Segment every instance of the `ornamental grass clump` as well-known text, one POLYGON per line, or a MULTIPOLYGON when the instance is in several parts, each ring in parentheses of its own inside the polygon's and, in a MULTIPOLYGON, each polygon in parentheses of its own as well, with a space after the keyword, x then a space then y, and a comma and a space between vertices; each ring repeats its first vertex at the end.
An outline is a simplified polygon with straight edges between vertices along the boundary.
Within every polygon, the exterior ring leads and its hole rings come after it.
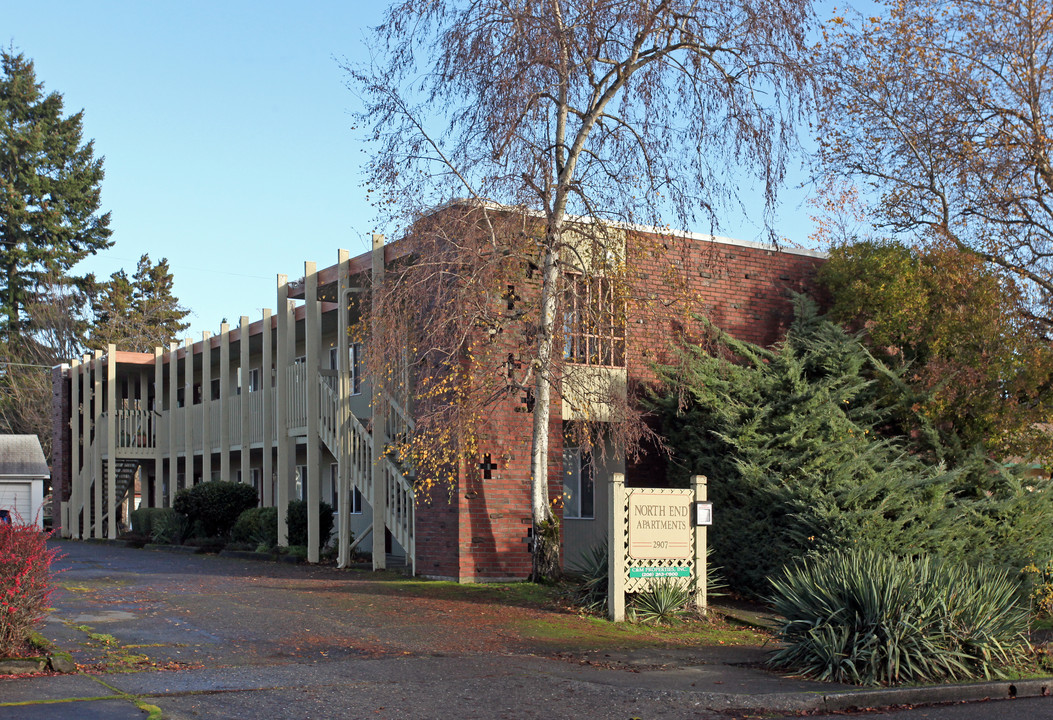
POLYGON ((53 591, 51 565, 58 554, 57 550, 47 548, 46 542, 48 534, 31 525, 16 522, 11 524, 0 523, 0 657, 19 657, 29 652, 35 627, 43 620, 53 591))
POLYGON ((770 659, 771 665, 828 681, 868 685, 1000 677, 1027 660, 1028 611, 1017 583, 1006 571, 944 562, 931 557, 899 558, 864 550, 839 553, 790 567, 774 582, 772 601, 775 613, 784 619, 777 633, 786 646, 770 659))
POLYGON ((668 578, 663 578, 645 590, 638 593, 634 596, 630 609, 635 620, 642 623, 661 624, 669 624, 681 620, 686 616, 694 602, 695 594, 693 588, 684 585, 668 578))

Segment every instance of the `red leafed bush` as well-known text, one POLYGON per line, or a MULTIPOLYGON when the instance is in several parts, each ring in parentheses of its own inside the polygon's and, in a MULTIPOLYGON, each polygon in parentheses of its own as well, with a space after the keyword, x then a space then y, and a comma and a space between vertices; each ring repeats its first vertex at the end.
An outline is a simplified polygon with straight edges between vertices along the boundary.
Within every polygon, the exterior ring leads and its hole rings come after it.
POLYGON ((47 548, 46 542, 49 535, 34 526, 18 522, 8 524, 0 521, 0 657, 17 657, 30 651, 29 641, 35 627, 44 617, 53 590, 51 565, 59 551, 47 548))

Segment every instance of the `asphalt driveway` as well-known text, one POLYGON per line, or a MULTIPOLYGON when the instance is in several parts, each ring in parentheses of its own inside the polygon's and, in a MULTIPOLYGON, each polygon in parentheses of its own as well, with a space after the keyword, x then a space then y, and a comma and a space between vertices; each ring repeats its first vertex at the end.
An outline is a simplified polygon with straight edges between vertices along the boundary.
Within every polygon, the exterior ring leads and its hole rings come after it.
POLYGON ((76 675, 0 679, 0 716, 12 720, 122 718, 443 718, 723 718, 749 715, 719 713, 721 707, 793 707, 839 688, 773 675, 756 666, 766 655, 761 647, 674 648, 614 647, 588 650, 588 638, 547 640, 522 629, 562 623, 580 633, 590 625, 556 609, 477 600, 456 588, 425 588, 371 573, 124 548, 106 544, 62 542, 60 586, 43 633, 71 652, 82 671, 76 675))

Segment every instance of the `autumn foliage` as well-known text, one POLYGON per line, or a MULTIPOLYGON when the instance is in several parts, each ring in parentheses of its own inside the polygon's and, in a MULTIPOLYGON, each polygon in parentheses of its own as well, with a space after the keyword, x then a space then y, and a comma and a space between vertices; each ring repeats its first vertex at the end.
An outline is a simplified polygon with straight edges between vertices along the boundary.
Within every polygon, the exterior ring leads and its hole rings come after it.
MULTIPOLYGON (((950 243, 937 244, 925 249, 912 249, 895 242, 865 241, 833 248, 829 262, 821 269, 820 278, 832 295, 832 318, 862 332, 866 345, 875 356, 891 367, 902 367, 913 398, 912 407, 906 409, 931 422, 945 442, 952 439, 968 448, 980 446, 991 456, 1005 460, 1018 457, 1048 461, 1053 455, 1050 433, 1044 428, 1053 407, 1053 349, 1043 336, 1043 324, 1029 315, 1024 297, 1010 275, 996 271, 971 252, 963 252, 950 243)), ((907 434, 915 428, 905 426, 899 430, 907 434)))
POLYGON ((0 523, 0 657, 16 657, 26 652, 34 627, 43 620, 53 588, 51 566, 59 551, 47 548, 48 534, 31 525, 17 522, 13 524, 0 523))

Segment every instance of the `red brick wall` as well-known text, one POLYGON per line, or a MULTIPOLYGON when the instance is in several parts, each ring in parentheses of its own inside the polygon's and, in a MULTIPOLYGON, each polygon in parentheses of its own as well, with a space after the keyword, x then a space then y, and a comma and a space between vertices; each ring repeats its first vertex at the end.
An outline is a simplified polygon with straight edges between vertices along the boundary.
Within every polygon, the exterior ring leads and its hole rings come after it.
MULTIPOLYGON (((627 319, 627 367, 631 380, 654 381, 650 363, 667 359, 669 344, 678 333, 696 334, 699 325, 689 317, 692 311, 706 316, 719 327, 744 340, 767 345, 779 340, 793 315, 787 293, 809 289, 821 258, 692 239, 669 243, 650 243, 647 251, 629 259, 636 277, 627 319), (670 284, 669 277, 681 280, 670 284)), ((482 478, 482 456, 464 464, 451 501, 445 488, 434 491, 430 504, 419 505, 416 523, 418 570, 421 574, 451 577, 463 581, 527 577, 532 567, 526 536, 530 526, 530 443, 532 418, 517 395, 499 402, 481 427, 479 447, 497 466, 489 479, 482 478)), ((554 399, 550 436, 549 497, 558 498, 562 490, 562 425, 559 400, 554 399)), ((664 462, 650 455, 634 474, 656 477, 664 473, 664 462)))
POLYGON ((680 331, 695 336, 700 325, 690 317, 694 314, 705 316, 715 325, 737 338, 765 346, 772 344, 782 337, 793 316, 788 294, 812 289, 816 270, 823 259, 762 248, 726 244, 697 239, 678 241, 676 248, 671 242, 661 243, 654 251, 639 252, 629 258, 636 275, 636 289, 629 303, 627 336, 627 362, 630 378, 646 382, 654 380, 649 363, 669 361, 669 346, 680 331), (676 287, 665 278, 671 275, 684 283, 676 287))

